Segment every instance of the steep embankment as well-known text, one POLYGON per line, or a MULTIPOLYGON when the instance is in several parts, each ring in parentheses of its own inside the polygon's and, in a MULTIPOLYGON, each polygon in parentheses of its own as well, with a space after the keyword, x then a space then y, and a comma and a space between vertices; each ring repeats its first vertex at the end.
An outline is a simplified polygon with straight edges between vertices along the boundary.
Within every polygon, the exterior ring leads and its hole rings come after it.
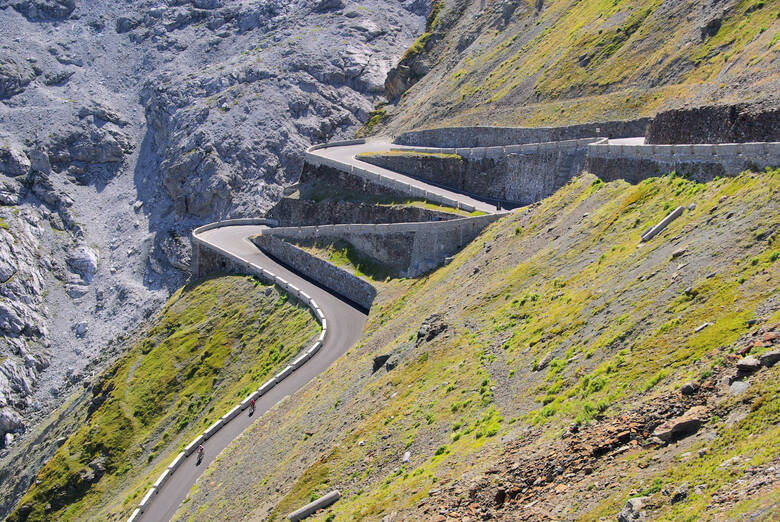
POLYGON ((427 29, 408 50, 385 84, 391 105, 378 108, 365 132, 393 133, 418 127, 452 125, 527 125, 576 123, 651 116, 660 109, 681 104, 762 100, 777 105, 772 93, 779 89, 780 42, 777 3, 754 0, 727 0, 719 3, 706 0, 544 0, 513 2, 494 0, 439 0, 428 21, 427 29))
POLYGON ((190 285, 175 293, 157 318, 138 337, 125 356, 92 383, 79 401, 82 407, 68 413, 82 424, 39 473, 35 484, 26 494, 9 520, 73 520, 119 518, 118 514, 127 516, 152 481, 186 443, 285 364, 318 333, 318 327, 307 308, 291 303, 272 286, 264 285, 252 278, 231 276, 212 279, 190 285))
POLYGON ((443 519, 447 513, 470 517, 488 511, 499 517, 556 518, 615 516, 629 496, 649 496, 643 509, 655 516, 702 515, 759 510, 778 493, 778 475, 764 470, 778 464, 778 368, 763 369, 731 388, 721 377, 734 374, 735 350, 750 346, 755 354, 769 350, 780 315, 777 299, 780 170, 698 184, 670 175, 636 184, 601 182, 590 175, 581 175, 551 197, 495 223, 445 267, 419 279, 383 282, 363 339, 341 360, 291 401, 289 408, 269 412, 220 456, 220 465, 209 468, 179 512, 177 518, 275 519, 331 489, 340 489, 344 498, 327 511, 327 518, 443 519), (688 431, 677 433, 668 444, 652 438, 659 425, 698 405, 688 431), (663 233, 645 245, 639 235, 679 204, 691 207, 663 233), (692 395, 681 395, 679 386, 691 380, 692 395))

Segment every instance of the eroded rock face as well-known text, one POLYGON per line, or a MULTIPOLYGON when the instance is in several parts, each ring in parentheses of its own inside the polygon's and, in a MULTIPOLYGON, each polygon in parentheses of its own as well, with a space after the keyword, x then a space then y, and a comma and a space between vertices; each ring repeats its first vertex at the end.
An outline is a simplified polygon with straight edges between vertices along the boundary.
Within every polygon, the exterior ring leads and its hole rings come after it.
POLYGON ((0 99, 9 98, 24 91, 25 89, 34 78, 35 74, 31 66, 27 63, 7 54, 0 54, 0 99))
POLYGON ((76 7, 76 0, 5 0, 0 3, 0 8, 10 6, 30 20, 35 21, 40 21, 50 19, 62 19, 66 18, 73 12, 76 7))
POLYGON ((706 106, 687 109, 671 110, 659 113, 652 121, 647 131, 646 139, 648 143, 661 144, 769 142, 780 141, 780 107, 744 104, 730 105, 706 106))
POLYGON ((126 153, 132 151, 133 145, 129 138, 118 129, 110 125, 97 126, 93 121, 79 126, 72 126, 51 137, 45 145, 49 160, 52 164, 62 167, 74 162, 79 162, 91 164, 102 163, 116 163, 122 161, 126 153))
MULTIPOLYGON (((382 93, 384 79, 394 61, 378 50, 389 46, 390 36, 379 28, 389 25, 396 27, 401 21, 394 12, 386 12, 387 20, 361 12, 344 18, 350 21, 331 31, 314 30, 312 24, 341 17, 342 2, 269 2, 262 5, 263 16, 240 7, 217 9, 199 14, 206 26, 219 28, 219 34, 261 29, 271 35, 268 41, 228 60, 219 67, 204 70, 183 79, 179 74, 161 74, 145 83, 141 96, 155 151, 159 155, 162 181, 178 215, 184 217, 245 214, 257 204, 257 193, 264 192, 274 200, 282 195, 272 186, 290 184, 300 174, 302 150, 309 144, 345 135, 366 119, 373 106, 372 99, 382 93)), ((161 23, 147 16, 142 19, 122 20, 121 28, 140 38, 144 27, 156 27, 161 23)), ((187 25, 193 22, 181 15, 176 23, 187 25)))

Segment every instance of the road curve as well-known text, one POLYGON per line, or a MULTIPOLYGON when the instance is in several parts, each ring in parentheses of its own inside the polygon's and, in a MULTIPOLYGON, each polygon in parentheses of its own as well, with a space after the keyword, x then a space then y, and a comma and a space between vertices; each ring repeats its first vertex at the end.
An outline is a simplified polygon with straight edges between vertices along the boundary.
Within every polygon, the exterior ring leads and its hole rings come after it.
POLYGON ((264 226, 243 225, 218 228, 200 233, 199 238, 272 272, 293 284, 311 296, 321 308, 326 319, 328 327, 322 348, 308 361, 256 401, 256 411, 251 418, 246 409, 226 424, 204 443, 205 456, 200 465, 196 465, 196 452, 186 457, 177 470, 159 490, 145 510, 136 520, 160 522, 170 520, 198 478, 221 451, 252 423, 285 396, 293 394, 326 369, 351 347, 360 337, 367 317, 365 313, 322 288, 284 267, 261 252, 248 238, 261 232, 264 226))
POLYGON ((343 165, 359 167, 386 178, 410 184, 415 187, 471 206, 478 210, 488 213, 493 213, 497 212, 495 204, 436 185, 384 168, 357 159, 356 155, 365 152, 384 152, 403 149, 414 150, 416 147, 398 145, 385 140, 377 140, 341 146, 325 147, 314 150, 310 149, 309 154, 336 161, 343 165))
MULTIPOLYGON (((367 318, 366 314, 347 301, 281 265, 266 255, 248 239, 268 227, 264 225, 227 225, 197 233, 198 238, 247 262, 254 264, 279 276, 296 286, 314 299, 322 310, 328 326, 322 348, 309 360, 256 401, 256 411, 251 418, 245 410, 228 422, 204 443, 205 457, 199 466, 196 462, 196 451, 184 458, 177 470, 157 491, 144 510, 134 519, 157 522, 170 520, 198 478, 221 451, 256 420, 283 398, 296 392, 327 368, 354 345, 360 337, 367 318)), ((362 152, 377 152, 409 147, 398 146, 387 141, 371 141, 371 142, 310 149, 310 154, 338 162, 349 173, 349 166, 357 166, 383 177, 400 181, 489 213, 497 212, 494 205, 451 190, 358 160, 355 156, 362 152)))

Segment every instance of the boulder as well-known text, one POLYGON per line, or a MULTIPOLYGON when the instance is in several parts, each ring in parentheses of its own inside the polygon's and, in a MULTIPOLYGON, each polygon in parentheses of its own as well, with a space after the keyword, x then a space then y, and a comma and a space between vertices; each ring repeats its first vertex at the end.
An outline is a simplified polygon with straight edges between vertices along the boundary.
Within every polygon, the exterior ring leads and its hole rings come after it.
POLYGON ((448 325, 444 322, 439 314, 434 314, 424 320, 417 332, 416 344, 419 345, 424 342, 428 342, 432 340, 447 329, 448 325))
POLYGON ((780 359, 780 350, 772 350, 758 355, 758 359, 762 365, 766 367, 770 367, 777 363, 780 359))
POLYGON ((551 362, 553 358, 553 352, 548 352, 539 362, 534 365, 533 370, 536 371, 540 371, 547 367, 547 365, 551 362))
POLYGON ((761 366, 761 362, 757 358, 752 356, 749 356, 742 359, 736 363, 738 374, 744 375, 748 375, 758 370, 761 366))
POLYGON ((730 384, 729 389, 729 393, 732 395, 738 395, 744 392, 749 388, 749 382, 738 380, 740 381, 735 381, 730 384))
POLYGON ((386 355, 381 355, 374 357, 373 361, 372 374, 376 372, 383 367, 390 357, 390 354, 384 354, 386 355))
POLYGON ((641 510, 645 503, 649 497, 637 497, 635 498, 628 499, 622 511, 618 515, 617 520, 620 522, 630 522, 641 521, 645 519, 645 515, 641 510))
MULTIPOLYGON (((31 166, 31 162, 25 153, 18 144, 11 142, 6 142, 4 137, 0 135, 0 173, 10 177, 22 176, 27 174, 31 166)), ((2 96, 2 80, 0 77, 0 99, 2 96)))
POLYGON ((692 382, 688 382, 682 386, 680 390, 682 394, 687 396, 694 395, 698 391, 699 387, 698 383, 692 382))
POLYGON ((88 325, 87 325, 86 321, 81 321, 73 326, 73 329, 76 336, 80 338, 85 336, 84 335, 86 334, 88 325))
POLYGON ((672 495, 670 500, 672 504, 674 504, 683 501, 688 497, 689 489, 688 483, 683 483, 675 489, 672 495))
POLYGON ((695 406, 682 415, 676 418, 668 420, 656 428, 653 435, 665 442, 669 442, 694 433, 700 428, 707 418, 707 409, 703 406, 695 406))
POLYGON ((74 272, 81 276, 85 283, 90 283, 94 277, 96 272, 99 258, 98 253, 86 245, 80 245, 72 251, 66 260, 68 267, 74 272))

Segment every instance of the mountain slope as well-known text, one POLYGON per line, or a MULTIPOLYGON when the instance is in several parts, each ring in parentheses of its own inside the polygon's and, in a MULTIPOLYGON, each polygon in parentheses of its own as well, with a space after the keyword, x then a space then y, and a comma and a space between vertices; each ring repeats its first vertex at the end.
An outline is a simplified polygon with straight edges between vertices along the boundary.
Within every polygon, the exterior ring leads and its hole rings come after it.
POLYGON ((385 82, 389 97, 398 100, 376 112, 374 132, 393 134, 413 128, 453 125, 554 125, 653 116, 658 110, 679 105, 752 101, 776 106, 780 65, 780 21, 777 3, 754 0, 729 0, 715 3, 708 0, 547 0, 512 2, 497 0, 442 0, 426 31, 404 56, 385 82))
POLYGON ((382 94, 385 75, 422 27, 427 1, 217 0, 126 1, 88 0, 0 0, 0 189, 0 469, 13 467, 6 459, 23 444, 31 465, 43 458, 33 434, 37 425, 94 373, 112 363, 123 336, 153 316, 189 276, 191 229, 224 217, 254 217, 272 205, 300 174, 301 154, 313 142, 352 135, 382 94))
POLYGON ((271 206, 299 176, 302 151, 314 142, 352 134, 382 94, 385 74, 422 26, 426 2, 283 0, 91 1, 0 0, 0 171, 0 216, 7 225, 0 234, 0 388, 0 457, 57 404, 83 377, 86 363, 100 359, 104 344, 151 317, 187 279, 190 257, 189 232, 196 226, 221 218, 254 216, 271 206))
POLYGON ((699 184, 671 175, 634 184, 602 182, 585 173, 541 203, 515 212, 489 228, 449 265, 417 280, 383 282, 363 339, 350 353, 282 408, 268 413, 230 447, 200 480, 176 518, 281 519, 287 512, 330 490, 339 489, 344 497, 321 517, 403 520, 431 519, 447 513, 533 519, 614 517, 629 497, 641 494, 653 516, 676 516, 684 512, 714 519, 721 512, 759 512, 775 498, 780 482, 771 472, 762 483, 732 492, 734 480, 761 475, 777 461, 777 367, 761 370, 732 390, 722 379, 734 374, 735 351, 750 347, 756 355, 769 350, 780 320, 777 298, 780 171, 775 170, 699 184), (659 426, 698 405, 695 434, 680 432, 668 443, 651 439, 659 426), (639 235, 678 205, 692 206, 661 235, 643 245, 639 235), (678 503, 668 499, 685 481, 689 489, 678 503), (680 385, 693 381, 695 394, 681 396, 680 385), (391 356, 376 368, 375 356, 391 356))
POLYGON ((83 410, 73 413, 81 424, 37 475, 35 482, 8 520, 77 520, 127 517, 151 483, 147 476, 158 475, 193 437, 231 409, 237 399, 241 399, 289 362, 318 332, 318 327, 307 308, 291 303, 272 286, 263 285, 251 278, 231 276, 206 280, 179 290, 121 358, 94 381, 85 393, 83 410))

